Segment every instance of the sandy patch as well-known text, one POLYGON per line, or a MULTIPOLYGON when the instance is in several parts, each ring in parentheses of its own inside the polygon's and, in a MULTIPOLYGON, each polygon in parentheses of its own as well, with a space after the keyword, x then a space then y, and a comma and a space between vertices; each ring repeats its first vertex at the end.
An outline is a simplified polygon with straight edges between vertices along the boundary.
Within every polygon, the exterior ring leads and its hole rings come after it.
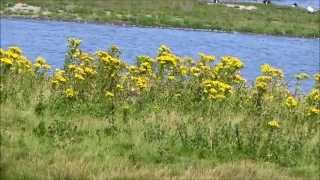
POLYGON ((17 13, 30 14, 37 14, 41 11, 41 7, 33 6, 23 3, 18 3, 16 4, 12 7, 6 8, 6 11, 9 11, 13 13, 17 13))
POLYGON ((243 5, 231 4, 225 4, 226 7, 235 8, 241 10, 249 10, 247 11, 257 10, 257 7, 252 5, 247 6, 243 5))

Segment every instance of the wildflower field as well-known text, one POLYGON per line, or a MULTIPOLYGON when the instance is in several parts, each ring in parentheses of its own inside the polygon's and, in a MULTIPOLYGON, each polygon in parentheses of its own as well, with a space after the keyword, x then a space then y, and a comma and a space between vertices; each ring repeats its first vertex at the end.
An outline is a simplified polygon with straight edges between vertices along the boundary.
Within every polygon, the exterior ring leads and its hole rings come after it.
POLYGON ((9 179, 175 179, 316 179, 320 174, 320 74, 311 75, 304 73, 296 74, 296 87, 288 89, 282 70, 267 64, 261 66, 261 75, 252 83, 247 82, 240 72, 245 65, 240 59, 232 56, 225 56, 218 59, 211 55, 200 53, 198 59, 178 56, 163 44, 159 49, 156 57, 138 56, 135 64, 128 64, 120 58, 121 53, 118 47, 114 46, 106 50, 99 50, 94 53, 83 52, 80 47, 81 41, 77 39, 70 39, 64 65, 61 69, 53 69, 42 56, 33 61, 29 60, 17 46, 0 50, 0 68, 1 81, 0 85, 1 121, 1 151, 0 172, 1 178, 9 179), (314 86, 308 93, 301 90, 304 80, 314 78, 314 86))

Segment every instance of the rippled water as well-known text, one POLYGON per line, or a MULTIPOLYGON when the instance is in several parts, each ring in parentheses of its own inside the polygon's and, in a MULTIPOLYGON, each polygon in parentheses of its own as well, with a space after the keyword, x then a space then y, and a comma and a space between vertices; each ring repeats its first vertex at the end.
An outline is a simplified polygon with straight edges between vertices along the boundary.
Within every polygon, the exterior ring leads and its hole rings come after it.
MULTIPOLYGON (((86 50, 92 52, 98 49, 104 49, 113 44, 120 46, 122 53, 122 58, 131 64, 137 55, 146 55, 155 56, 158 48, 162 44, 168 45, 176 54, 197 57, 198 52, 210 53, 217 56, 230 55, 239 57, 245 62, 246 66, 242 72, 250 81, 259 75, 259 68, 261 64, 268 63, 280 68, 284 69, 289 83, 292 84, 294 74, 301 72, 315 73, 319 71, 319 54, 320 48, 319 39, 312 39, 281 37, 235 33, 225 33, 192 31, 169 29, 130 27, 107 25, 88 24, 69 22, 45 21, 13 19, 1 19, 1 47, 5 48, 9 46, 16 45, 22 47, 26 55, 33 59, 40 55, 44 57, 52 64, 56 67, 61 67, 63 64, 67 40, 70 37, 76 37, 83 40, 82 47, 86 50)), ((307 87, 311 87, 313 82, 309 81, 307 87)))
MULTIPOLYGON (((314 8, 315 9, 319 9, 320 7, 320 1, 318 0, 271 0, 272 3, 280 5, 293 5, 291 4, 296 3, 299 5, 297 6, 303 7, 307 7, 309 6, 314 8)), ((250 2, 261 2, 264 0, 243 0, 241 1, 250 2)))
POLYGON ((271 1, 277 4, 290 5, 294 4, 292 3, 296 3, 299 5, 297 6, 306 7, 310 6, 316 9, 319 9, 319 3, 320 1, 318 0, 273 0, 271 1))

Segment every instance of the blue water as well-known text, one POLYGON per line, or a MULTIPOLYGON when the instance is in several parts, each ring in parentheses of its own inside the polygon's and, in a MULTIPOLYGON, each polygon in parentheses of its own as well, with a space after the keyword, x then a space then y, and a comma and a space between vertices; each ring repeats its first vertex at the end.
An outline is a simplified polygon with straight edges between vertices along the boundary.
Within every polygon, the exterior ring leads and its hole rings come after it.
POLYGON ((297 3, 299 7, 300 6, 303 7, 307 7, 309 6, 314 8, 315 9, 319 9, 320 3, 320 1, 318 0, 272 0, 270 1, 276 4, 287 5, 292 5, 293 3, 297 3))
MULTIPOLYGON (((301 7, 305 8, 309 6, 315 9, 319 9, 320 7, 320 1, 318 0, 272 0, 270 1, 274 4, 281 5, 285 5, 289 6, 293 4, 293 3, 297 3, 299 7, 301 7)), ((256 2, 260 3, 264 1, 262 0, 242 0, 240 1, 249 2, 256 2)))
MULTIPOLYGON (((62 66, 66 50, 68 37, 76 37, 83 40, 82 46, 86 51, 93 52, 99 49, 105 49, 113 44, 120 46, 122 53, 122 58, 130 63, 134 62, 136 56, 144 54, 151 56, 155 56, 158 48, 162 43, 168 45, 176 54, 197 57, 199 52, 209 53, 219 57, 225 55, 231 55, 239 57, 245 62, 246 66, 242 73, 247 79, 252 80, 259 75, 259 68, 261 64, 268 63, 274 66, 281 68, 285 71, 289 85, 293 84, 294 74, 301 72, 305 72, 313 74, 319 71, 319 62, 320 46, 319 39, 312 39, 281 37, 235 33, 224 33, 180 30, 170 29, 130 27, 121 26, 89 24, 69 22, 45 21, 32 20, 10 19, 1 19, 1 47, 4 48, 15 45, 22 47, 25 53, 29 58, 34 59, 40 55, 46 58, 50 64, 57 68, 62 66)), ((310 88, 313 82, 310 81, 306 83, 306 87, 310 88)))

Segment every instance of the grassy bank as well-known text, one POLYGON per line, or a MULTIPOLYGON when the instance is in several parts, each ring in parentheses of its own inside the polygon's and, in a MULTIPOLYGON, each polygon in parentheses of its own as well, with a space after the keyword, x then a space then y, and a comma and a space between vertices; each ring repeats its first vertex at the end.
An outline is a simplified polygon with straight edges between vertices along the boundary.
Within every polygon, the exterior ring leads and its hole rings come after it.
MULTIPOLYGON (((255 4, 258 9, 249 11, 226 7, 223 5, 210 5, 202 4, 195 0, 124 0, 110 0, 106 1, 98 0, 93 1, 81 0, 24 0, 23 2, 31 5, 38 6, 42 8, 40 12, 36 14, 20 14, 29 17, 37 17, 62 20, 72 20, 117 23, 122 23, 147 26, 164 26, 213 30, 232 31, 256 33, 291 36, 320 37, 320 28, 319 30, 320 17, 320 13, 311 14, 304 10, 290 7, 267 6, 255 4)), ((5 8, 13 6, 18 0, 3 0, 1 8, 3 15, 18 15, 19 13, 4 11, 5 8)))
POLYGON ((295 92, 290 92, 284 82, 282 70, 264 64, 261 68, 261 74, 252 86, 247 84, 239 71, 245 66, 238 58, 227 56, 217 61, 213 56, 201 54, 198 60, 176 56, 168 47, 161 46, 156 58, 138 56, 136 65, 129 65, 119 59, 120 52, 117 46, 91 55, 81 50, 79 40, 71 39, 63 70, 50 70, 50 66, 40 57, 33 64, 24 56, 19 48, 15 47, 0 51, 1 81, 0 88, 1 142, 0 176, 5 179, 161 179, 165 178, 198 179, 317 179, 319 172, 320 124, 319 120, 320 112, 320 74, 315 75, 315 84, 310 93, 304 94, 299 90, 308 75, 300 73, 297 77, 297 84, 295 92))

